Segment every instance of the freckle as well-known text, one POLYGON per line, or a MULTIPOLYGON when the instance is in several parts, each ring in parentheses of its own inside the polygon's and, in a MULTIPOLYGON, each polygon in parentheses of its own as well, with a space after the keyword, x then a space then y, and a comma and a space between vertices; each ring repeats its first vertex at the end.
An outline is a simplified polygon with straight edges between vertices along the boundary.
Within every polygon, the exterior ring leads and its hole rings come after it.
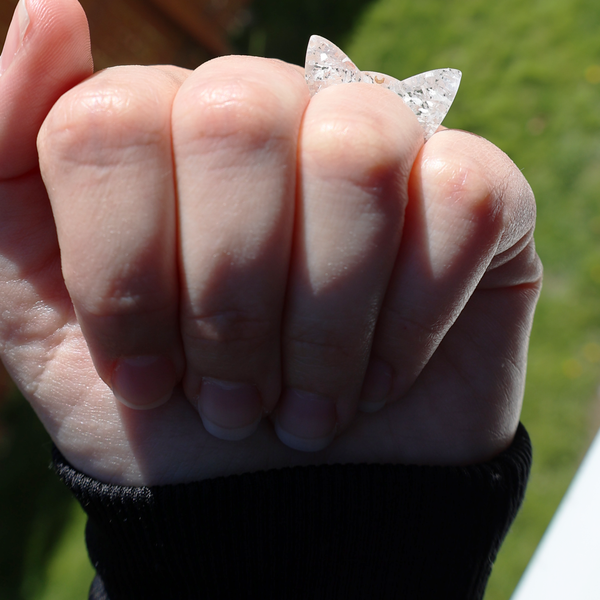
POLYGON ((383 84, 385 82, 385 78, 383 77, 375 76, 375 82, 378 84, 383 84))

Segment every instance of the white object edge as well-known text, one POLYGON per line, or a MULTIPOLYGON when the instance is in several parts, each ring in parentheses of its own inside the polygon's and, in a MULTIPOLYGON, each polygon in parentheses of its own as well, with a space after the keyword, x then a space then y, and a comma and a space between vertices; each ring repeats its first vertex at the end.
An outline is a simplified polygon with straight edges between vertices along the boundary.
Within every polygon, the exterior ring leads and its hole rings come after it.
POLYGON ((600 600, 600 431, 596 436, 522 578, 511 600, 600 600))

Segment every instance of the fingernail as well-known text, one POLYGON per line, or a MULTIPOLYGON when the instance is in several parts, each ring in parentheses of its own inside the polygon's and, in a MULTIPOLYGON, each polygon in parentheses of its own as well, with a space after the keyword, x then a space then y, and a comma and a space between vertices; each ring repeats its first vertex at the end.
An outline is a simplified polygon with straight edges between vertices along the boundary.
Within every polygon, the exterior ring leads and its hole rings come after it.
POLYGON ((394 372, 391 366, 387 363, 377 358, 371 358, 368 365, 364 380, 358 407, 362 412, 373 413, 379 411, 385 406, 388 397, 391 392, 394 372))
POLYGON ((286 389, 282 396, 276 417, 275 430, 280 440, 287 446, 293 449, 306 452, 316 452, 325 448, 333 441, 336 431, 337 417, 335 403, 327 397, 298 389, 286 389))
POLYGON ((30 19, 26 5, 26 0, 20 0, 15 10, 7 35, 3 50, 0 56, 0 76, 9 68, 22 45, 26 33, 30 23, 30 19))
POLYGON ((255 432, 262 418, 262 404, 261 397, 256 387, 250 384, 226 381, 205 377, 202 381, 202 386, 197 399, 197 408, 206 430, 213 436, 223 440, 234 441, 245 439, 255 432))
POLYGON ((121 402, 130 408, 144 410, 155 408, 167 402, 171 396, 176 380, 176 370, 171 360, 161 356, 139 356, 123 358, 119 360, 112 374, 111 381, 111 387, 115 396, 121 402))

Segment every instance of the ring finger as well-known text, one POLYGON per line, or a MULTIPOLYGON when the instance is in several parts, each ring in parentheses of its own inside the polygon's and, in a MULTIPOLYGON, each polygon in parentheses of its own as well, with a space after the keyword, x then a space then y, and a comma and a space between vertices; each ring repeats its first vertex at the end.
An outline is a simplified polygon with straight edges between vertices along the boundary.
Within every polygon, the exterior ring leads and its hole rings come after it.
POLYGON ((292 261, 283 331, 284 388, 276 416, 276 429, 281 441, 298 450, 317 451, 328 445, 338 432, 346 428, 355 413, 368 361, 374 328, 400 242, 410 169, 424 138, 420 126, 406 105, 393 93, 366 84, 331 87, 312 98, 304 118, 300 143, 300 182, 292 261))

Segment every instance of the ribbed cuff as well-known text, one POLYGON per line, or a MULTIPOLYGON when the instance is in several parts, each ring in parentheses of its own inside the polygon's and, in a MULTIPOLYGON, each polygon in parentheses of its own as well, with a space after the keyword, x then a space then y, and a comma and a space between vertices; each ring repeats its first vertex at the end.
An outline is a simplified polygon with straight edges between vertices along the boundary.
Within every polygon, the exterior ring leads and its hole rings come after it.
POLYGON ((275 599, 280 600, 393 598, 463 600, 482 598, 495 556, 523 500, 531 463, 531 444, 525 429, 521 425, 509 450, 488 463, 465 467, 440 467, 389 465, 344 465, 289 468, 214 479, 191 484, 148 487, 128 487, 103 484, 73 469, 54 448, 55 469, 89 515, 86 536, 90 557, 98 573, 90 598, 116 600, 152 599, 275 599))

